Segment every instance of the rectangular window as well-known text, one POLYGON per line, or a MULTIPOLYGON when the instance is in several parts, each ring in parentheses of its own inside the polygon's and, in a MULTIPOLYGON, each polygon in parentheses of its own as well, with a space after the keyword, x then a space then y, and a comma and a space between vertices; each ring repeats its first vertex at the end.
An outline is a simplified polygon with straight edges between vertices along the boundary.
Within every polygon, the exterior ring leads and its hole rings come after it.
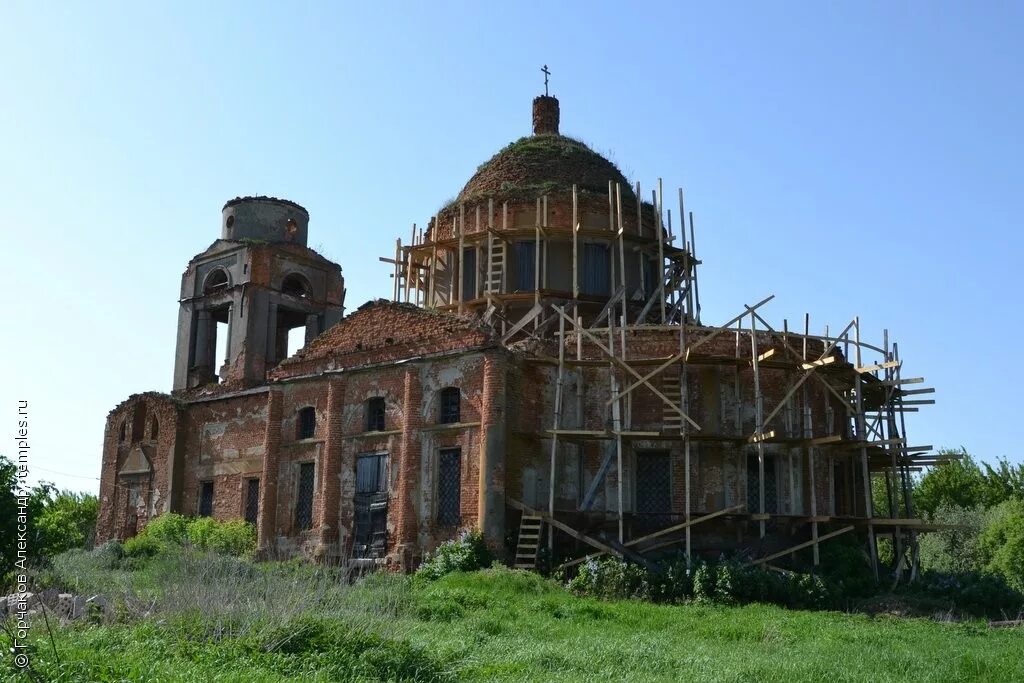
POLYGON ((298 412, 298 430, 297 437, 299 440, 312 438, 315 434, 316 422, 316 415, 315 408, 311 407, 305 407, 298 412))
POLYGON ((207 517, 213 515, 214 485, 214 481, 204 481, 200 483, 200 491, 198 515, 207 517))
POLYGON ((460 389, 457 387, 448 387, 441 390, 440 399, 441 403, 440 422, 443 424, 454 424, 460 422, 460 389))
POLYGON ((386 406, 384 397, 369 398, 366 404, 366 431, 385 431, 386 406))
POLYGON ((605 296, 610 295, 610 273, 609 250, 608 245, 600 243, 585 243, 583 253, 583 272, 581 286, 581 292, 586 295, 605 296))
POLYGON ((668 451, 639 452, 636 457, 637 470, 636 485, 636 511, 641 514, 661 514, 670 513, 672 508, 671 499, 670 457, 668 451))
MULTIPOLYGON (((757 454, 747 454, 747 510, 752 513, 760 513, 760 468, 757 454)), ((774 458, 770 456, 764 456, 764 482, 765 498, 764 513, 778 514, 778 492, 774 458)))
POLYGON ((466 301, 477 298, 477 252, 476 247, 463 248, 462 281, 462 292, 463 300, 466 301))
POLYGON ((642 258, 644 294, 646 300, 653 294, 660 284, 661 275, 658 271, 656 258, 645 254, 642 258))
POLYGON ((244 518, 246 522, 255 525, 258 523, 259 498, 259 479, 248 479, 246 482, 245 497, 244 518))
POLYGON ((535 241, 520 241, 515 243, 515 251, 516 277, 514 290, 518 291, 534 291, 535 287, 536 261, 535 241))
POLYGON ((295 512, 296 527, 302 531, 312 527, 313 498, 315 479, 315 463, 301 463, 299 467, 298 485, 295 512))
POLYGON ((460 449, 456 448, 441 449, 439 456, 438 484, 437 495, 437 521, 440 526, 457 526, 460 522, 460 500, 461 484, 460 449))

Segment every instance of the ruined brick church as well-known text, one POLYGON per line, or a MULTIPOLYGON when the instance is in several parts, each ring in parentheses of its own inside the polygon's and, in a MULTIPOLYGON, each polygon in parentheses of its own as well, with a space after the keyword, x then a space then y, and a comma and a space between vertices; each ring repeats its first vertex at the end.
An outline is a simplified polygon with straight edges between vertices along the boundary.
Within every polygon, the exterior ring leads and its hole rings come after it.
POLYGON ((370 301, 347 314, 342 269, 307 246, 309 213, 297 203, 267 196, 229 200, 222 210, 220 238, 190 261, 182 278, 173 391, 134 394, 109 412, 103 444, 98 540, 130 537, 163 511, 253 522, 263 556, 304 556, 326 562, 369 562, 411 568, 441 542, 475 526, 508 562, 529 568, 548 552, 551 563, 569 563, 593 552, 634 558, 675 551, 689 557, 732 551, 766 564, 807 548, 817 562, 819 545, 845 533, 860 539, 873 559, 878 537, 892 538, 908 567, 916 562, 916 533, 925 527, 913 514, 908 488, 910 473, 935 458, 906 440, 904 414, 917 408, 895 344, 867 344, 856 319, 836 334, 812 334, 807 320, 773 326, 763 317, 767 299, 740 308, 733 319, 716 326, 701 321, 693 213, 665 205, 660 180, 646 197, 609 161, 575 139, 559 134, 559 100, 545 94, 533 102, 533 135, 514 141, 477 169, 456 198, 388 257, 391 299, 370 301), (884 479, 889 506, 875 510, 868 481, 884 479), (288 339, 299 329, 305 344, 289 356, 288 339))

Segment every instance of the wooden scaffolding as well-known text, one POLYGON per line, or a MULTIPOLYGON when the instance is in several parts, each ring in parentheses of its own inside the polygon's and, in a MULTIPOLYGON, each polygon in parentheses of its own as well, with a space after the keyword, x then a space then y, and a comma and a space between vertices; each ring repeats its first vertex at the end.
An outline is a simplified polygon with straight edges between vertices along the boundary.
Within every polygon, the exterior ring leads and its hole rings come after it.
MULTIPOLYGON (((628 230, 620 186, 608 183, 608 228, 585 227, 581 222, 576 185, 571 192, 571 224, 550 225, 548 197, 536 199, 534 226, 510 225, 508 203, 457 207, 449 211, 450 229, 442 232, 436 218, 426 236, 413 225, 410 244, 396 243, 394 258, 380 259, 393 265, 393 299, 455 312, 479 314, 500 332, 504 344, 527 337, 557 341, 557 358, 541 354, 534 360, 557 365, 554 408, 538 438, 549 440, 548 510, 533 509, 513 499, 507 501, 534 522, 548 525, 548 550, 553 550, 556 529, 600 552, 641 560, 644 554, 680 542, 688 564, 693 561, 692 529, 720 517, 754 522, 762 539, 769 521, 779 518, 809 526, 809 541, 749 561, 760 566, 809 547, 816 567, 821 543, 859 528, 865 532, 874 575, 879 576, 878 538, 891 538, 896 559, 893 569, 898 582, 907 571, 911 580, 918 571, 917 533, 931 527, 914 515, 911 493, 912 473, 941 461, 930 446, 918 446, 907 440, 905 415, 935 401, 917 396, 933 393, 932 388, 915 388, 924 378, 903 378, 900 351, 884 330, 879 346, 863 341, 859 318, 855 317, 836 335, 811 333, 809 314, 798 333, 785 320, 780 331, 767 322, 761 311, 775 296, 764 297, 719 326, 702 325, 693 214, 685 211, 682 189, 678 192, 680 235, 674 234, 671 211, 664 211, 661 180, 652 195, 653 234, 646 235, 639 183, 635 189, 636 219, 628 230), (624 453, 636 439, 680 445, 685 473, 683 522, 630 539, 624 523, 624 453), (589 512, 610 471, 616 474, 615 502, 605 507, 617 516, 617 538, 593 538, 556 519, 556 492, 562 445, 592 440, 613 441, 579 504, 579 512, 589 512), (696 515, 691 497, 691 446, 699 441, 748 446, 757 451, 756 510, 743 503, 696 515), (742 435, 709 433, 688 413, 688 377, 694 365, 718 365, 752 369, 755 429, 742 435), (584 367, 602 368, 608 385, 611 422, 609 429, 589 430, 563 424, 563 412, 566 396, 566 372, 584 367), (818 461, 827 461, 830 475, 837 459, 858 464, 862 486, 861 515, 835 515, 834 491, 829 487, 828 509, 820 510, 815 479, 818 461), (592 298, 581 293, 578 263, 581 240, 605 238, 615 251, 609 261, 610 296, 592 298), (772 443, 790 447, 782 468, 790 490, 789 511, 766 511, 765 449, 772 443), (533 292, 510 292, 507 254, 514 242, 533 238, 534 282, 533 292), (549 289, 546 262, 549 244, 571 244, 571 290, 549 289), (663 403, 664 417, 659 429, 634 429, 632 394, 642 386, 663 403), (678 335, 678 350, 670 356, 653 358, 631 352, 629 340, 647 330, 678 335), (846 413, 837 416, 827 407, 825 436, 813 436, 809 386, 818 383, 846 413), (637 255, 657 259, 657 283, 648 283, 641 265, 641 282, 629 289, 625 264, 637 255), (476 292, 464 292, 467 245, 486 255, 476 292), (783 399, 767 406, 761 376, 768 370, 787 379, 783 399), (808 474, 809 514, 793 509, 795 475, 803 467, 808 474), (715 339, 733 338, 732 356, 701 352, 715 339), (874 480, 884 481, 886 505, 877 507, 871 491, 874 480)), ((530 531, 534 557, 539 532, 530 531)), ((737 369, 735 392, 741 394, 737 369)))

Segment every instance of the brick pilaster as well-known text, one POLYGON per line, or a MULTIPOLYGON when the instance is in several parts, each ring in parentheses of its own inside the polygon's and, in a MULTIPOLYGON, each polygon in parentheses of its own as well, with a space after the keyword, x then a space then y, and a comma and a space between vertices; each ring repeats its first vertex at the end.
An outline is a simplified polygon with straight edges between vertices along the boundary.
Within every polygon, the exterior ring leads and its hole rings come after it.
POLYGON ((481 416, 481 444, 479 473, 478 518, 479 528, 492 546, 499 549, 503 546, 505 519, 505 494, 504 490, 506 441, 506 401, 507 369, 505 359, 500 354, 490 353, 485 356, 484 365, 483 398, 481 416))
POLYGON ((267 418, 264 442, 264 456, 263 469, 260 485, 260 495, 258 521, 258 546, 261 552, 266 553, 273 552, 275 546, 277 509, 277 495, 281 440, 282 436, 281 428, 283 405, 283 396, 279 390, 271 390, 268 395, 267 418))
POLYGON ((319 513, 316 525, 319 531, 320 547, 318 554, 329 554, 338 552, 341 487, 341 466, 343 442, 343 414, 345 395, 345 379, 334 379, 329 382, 326 413, 325 445, 320 480, 321 484, 319 513))
POLYGON ((421 463, 421 447, 420 432, 423 422, 421 413, 422 397, 422 389, 418 369, 410 368, 405 371, 403 402, 403 417, 398 478, 398 492, 395 513, 395 549, 405 563, 407 552, 416 547, 418 523, 416 507, 419 468, 421 463))

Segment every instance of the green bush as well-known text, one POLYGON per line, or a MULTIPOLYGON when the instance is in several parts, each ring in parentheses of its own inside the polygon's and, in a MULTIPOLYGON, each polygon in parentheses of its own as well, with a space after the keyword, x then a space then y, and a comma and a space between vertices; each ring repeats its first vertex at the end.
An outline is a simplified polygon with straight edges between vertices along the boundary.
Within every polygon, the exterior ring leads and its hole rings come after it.
POLYGON ((164 541, 152 535, 141 533, 123 542, 123 546, 124 556, 130 558, 149 558, 155 556, 165 548, 168 544, 164 541))
POLYGON ((988 514, 985 526, 978 540, 978 549, 981 562, 986 571, 1000 575, 1011 587, 1024 592, 1024 500, 1011 499, 993 508, 988 514))
POLYGON ((446 574, 454 572, 467 572, 488 567, 495 559, 493 554, 487 546, 482 534, 477 530, 463 530, 457 539, 442 543, 419 567, 416 574, 429 580, 435 580, 446 574))
POLYGON ((943 609, 954 610, 977 616, 985 616, 995 618, 1017 618, 1024 610, 1024 594, 1014 589, 999 575, 978 572, 952 573, 933 571, 924 571, 919 580, 904 589, 906 594, 926 598, 935 602, 943 609))
POLYGON ((576 575, 568 584, 568 589, 577 594, 609 599, 622 598, 652 599, 652 593, 649 572, 640 566, 624 562, 613 558, 606 557, 599 559, 591 558, 581 565, 576 575))
POLYGON ((729 560, 698 563, 691 574, 686 572, 685 561, 676 561, 653 571, 613 558, 587 560, 567 586, 572 593, 607 599, 624 599, 637 598, 663 602, 679 602, 691 600, 702 603, 731 604, 768 603, 797 608, 827 608, 834 605, 838 597, 837 588, 820 577, 801 573, 768 571, 729 560))
POLYGON ((98 565, 106 569, 111 570, 116 569, 120 564, 126 553, 123 544, 119 541, 115 539, 106 542, 97 548, 93 549, 92 553, 96 560, 98 565))
POLYGON ((208 549, 218 553, 239 557, 251 555, 256 550, 257 536, 255 526, 242 520, 233 520, 216 525, 208 537, 208 549))
POLYGON ((221 554, 241 557, 251 555, 256 546, 256 532, 254 526, 241 520, 221 522, 209 517, 188 518, 176 513, 165 513, 151 520, 138 535, 123 544, 123 555, 132 558, 149 558, 159 553, 162 549, 189 545, 200 550, 209 550, 221 554))
POLYGON ((186 531, 187 541, 194 547, 200 549, 207 549, 214 532, 218 525, 217 521, 210 517, 197 517, 187 521, 186 531))
POLYGON ((166 542, 181 545, 187 540, 187 527, 189 520, 185 516, 175 513, 164 513, 149 521, 140 534, 166 542))

